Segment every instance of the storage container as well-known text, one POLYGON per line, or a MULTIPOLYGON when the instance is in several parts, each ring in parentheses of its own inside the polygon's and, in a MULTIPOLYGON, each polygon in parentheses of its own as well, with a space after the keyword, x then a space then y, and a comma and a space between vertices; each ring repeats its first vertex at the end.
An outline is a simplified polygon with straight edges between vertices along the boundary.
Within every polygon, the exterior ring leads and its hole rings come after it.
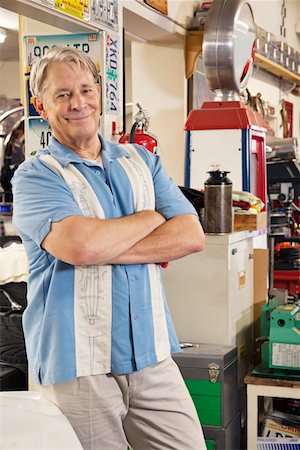
POLYGON ((190 346, 182 349, 181 353, 176 353, 173 357, 179 368, 184 378, 195 405, 202 424, 211 426, 224 427, 235 417, 238 411, 237 363, 237 346, 205 344, 189 344, 190 346))
POLYGON ((205 440, 207 446, 207 450, 241 450, 240 437, 240 414, 238 413, 230 423, 224 428, 220 427, 216 427, 204 426, 203 429, 205 440))
POLYGON ((240 434, 241 428, 239 408, 239 395, 237 377, 237 346, 205 344, 181 344, 186 346, 181 351, 173 356, 180 369, 195 405, 199 418, 201 422, 208 450, 240 450, 240 434))
POLYGON ((234 218, 234 231, 250 230, 256 230, 263 229, 267 227, 267 211, 263 211, 257 214, 249 214, 245 213, 243 214, 235 213, 234 218))

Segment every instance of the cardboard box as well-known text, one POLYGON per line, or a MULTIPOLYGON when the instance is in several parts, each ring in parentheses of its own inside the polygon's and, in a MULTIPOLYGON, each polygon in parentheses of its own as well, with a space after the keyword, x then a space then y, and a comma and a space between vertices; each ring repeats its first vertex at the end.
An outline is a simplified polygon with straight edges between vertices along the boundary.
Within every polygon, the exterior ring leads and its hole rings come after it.
POLYGON ((259 363, 259 355, 258 351, 261 345, 259 342, 255 342, 255 339, 260 336, 260 323, 261 307, 266 303, 268 296, 268 283, 269 249, 253 249, 253 316, 254 347, 255 363, 259 363))
POLYGON ((268 212, 264 211, 257 214, 241 214, 235 213, 234 216, 234 231, 255 230, 266 228, 267 224, 267 213, 268 212))
POLYGON ((253 303, 257 304, 266 303, 268 296, 268 291, 269 259, 269 250, 264 248, 254 248, 253 251, 253 303))
POLYGON ((157 10, 166 15, 168 14, 168 5, 167 0, 144 0, 146 4, 147 4, 157 10))

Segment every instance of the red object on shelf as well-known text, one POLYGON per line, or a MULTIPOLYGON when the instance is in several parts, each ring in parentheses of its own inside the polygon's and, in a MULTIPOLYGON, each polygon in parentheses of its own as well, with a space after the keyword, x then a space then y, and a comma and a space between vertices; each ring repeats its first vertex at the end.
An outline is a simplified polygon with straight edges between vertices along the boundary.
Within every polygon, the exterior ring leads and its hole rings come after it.
POLYGON ((266 159, 266 151, 265 149, 267 124, 259 112, 254 111, 249 107, 240 101, 211 101, 203 103, 200 109, 190 111, 184 128, 186 131, 217 130, 248 130, 246 140, 243 144, 243 137, 241 141, 245 155, 245 164, 242 176, 247 186, 242 189, 250 192, 260 198, 265 205, 263 209, 265 211, 267 202, 266 159))
POLYGON ((227 101, 221 102, 214 101, 203 103, 201 109, 193 110, 190 112, 185 125, 185 130, 236 129, 250 128, 254 126, 265 129, 266 128, 266 124, 261 115, 239 101, 227 101))
POLYGON ((274 276, 274 287, 276 288, 283 289, 287 289, 290 294, 295 295, 299 295, 300 293, 300 274, 299 270, 274 270, 273 274, 274 276))

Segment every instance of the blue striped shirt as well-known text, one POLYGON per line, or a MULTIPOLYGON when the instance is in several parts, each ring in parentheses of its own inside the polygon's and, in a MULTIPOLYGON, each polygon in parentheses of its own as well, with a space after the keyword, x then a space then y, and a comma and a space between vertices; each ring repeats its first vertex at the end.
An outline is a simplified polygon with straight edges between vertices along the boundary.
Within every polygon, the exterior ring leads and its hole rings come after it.
MULTIPOLYGON (((51 153, 64 168, 71 163, 82 173, 96 194, 107 218, 117 218, 134 213, 134 200, 130 182, 118 159, 129 155, 121 146, 101 139, 103 168, 81 158, 52 137, 49 146, 24 162, 16 172, 13 179, 14 209, 13 221, 23 241, 29 262, 28 305, 23 316, 23 325, 28 359, 31 373, 36 383, 51 384, 70 380, 76 377, 76 345, 74 335, 74 266, 57 259, 41 248, 41 244, 51 228, 51 223, 61 220, 69 216, 83 216, 82 211, 78 207, 68 186, 57 173, 39 159, 39 155, 51 153)), ((111 373, 122 374, 142 369, 158 361, 154 343, 154 330, 151 297, 147 265, 143 264, 121 265, 112 265, 112 328, 111 373)), ((195 210, 163 168, 160 158, 137 145, 136 149, 147 165, 152 175, 155 195, 155 209, 167 219, 182 214, 196 214, 195 210)), ((179 351, 179 346, 165 297, 163 292, 165 317, 167 323, 170 353, 179 351)))

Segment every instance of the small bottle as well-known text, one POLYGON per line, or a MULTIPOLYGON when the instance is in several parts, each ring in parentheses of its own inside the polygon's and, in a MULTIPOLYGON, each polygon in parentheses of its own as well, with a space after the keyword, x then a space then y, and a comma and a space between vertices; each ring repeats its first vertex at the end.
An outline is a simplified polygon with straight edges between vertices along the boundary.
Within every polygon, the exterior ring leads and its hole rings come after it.
POLYGON ((232 197, 232 182, 227 177, 228 171, 225 171, 218 169, 209 171, 210 176, 204 183, 205 190, 204 195, 204 229, 205 233, 218 234, 231 233, 233 229, 232 197))

